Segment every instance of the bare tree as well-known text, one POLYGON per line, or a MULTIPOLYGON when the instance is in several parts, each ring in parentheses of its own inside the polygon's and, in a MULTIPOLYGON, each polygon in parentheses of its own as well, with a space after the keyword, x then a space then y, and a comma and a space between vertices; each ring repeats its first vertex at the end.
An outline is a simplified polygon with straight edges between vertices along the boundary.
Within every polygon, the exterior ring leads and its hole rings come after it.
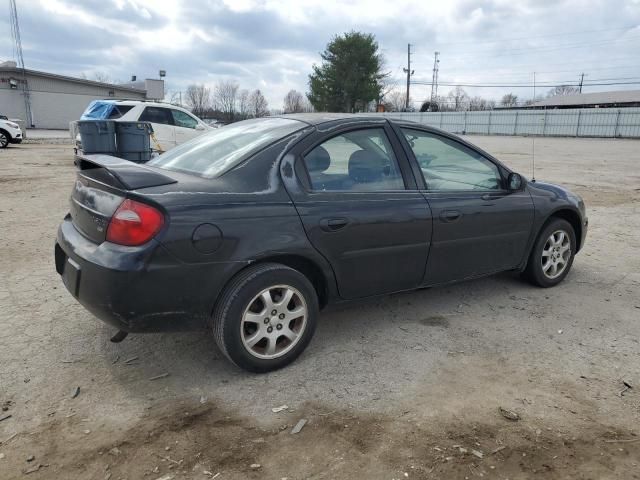
POLYGON ((94 72, 90 77, 84 72, 80 72, 80 78, 87 80, 90 80, 102 83, 112 84, 117 83, 121 83, 113 79, 107 73, 98 71, 99 72, 94 72))
POLYGON ((304 98, 302 94, 296 90, 292 89, 285 95, 284 100, 284 113, 300 113, 304 111, 304 98))
POLYGON ((249 102, 251 115, 255 117, 263 117, 268 115, 269 113, 267 100, 259 89, 255 89, 249 96, 249 102))
POLYGON ((513 107, 517 106, 518 100, 518 96, 512 93, 508 93, 503 96, 500 102, 501 106, 506 107, 513 107))
POLYGON ((564 85, 560 85, 555 87, 548 92, 547 96, 550 97, 561 95, 573 95, 579 93, 579 88, 572 86, 564 85))
POLYGON ((185 99, 186 104, 196 116, 202 117, 211 107, 211 90, 203 84, 198 85, 192 84, 187 87, 185 94, 185 99))
POLYGON ((315 110, 313 106, 306 96, 303 96, 302 102, 301 107, 302 105, 302 112, 305 113, 310 113, 315 111, 315 110))
POLYGON ((246 89, 244 89, 239 92, 238 99, 238 112, 240 119, 245 119, 250 117, 251 115, 250 100, 249 102, 250 92, 246 89))
POLYGON ((467 109, 470 100, 469 96, 463 88, 458 85, 454 90, 450 91, 447 96, 447 100, 453 110, 458 111, 463 111, 467 109))
POLYGON ((233 121, 235 112, 239 86, 235 81, 221 81, 216 84, 214 91, 214 96, 217 106, 223 114, 227 122, 233 121))
POLYGON ((400 90, 395 90, 388 92, 385 96, 385 110, 399 112, 405 110, 406 94, 400 90))

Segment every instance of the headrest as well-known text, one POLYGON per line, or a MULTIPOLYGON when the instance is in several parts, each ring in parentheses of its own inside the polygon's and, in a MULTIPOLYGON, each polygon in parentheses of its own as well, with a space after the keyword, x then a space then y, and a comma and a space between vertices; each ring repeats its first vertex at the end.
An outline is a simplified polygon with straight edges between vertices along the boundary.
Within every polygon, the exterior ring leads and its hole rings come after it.
POLYGON ((380 181, 383 177, 385 166, 385 160, 380 156, 370 151, 361 150, 357 150, 350 156, 348 164, 349 175, 352 180, 357 183, 370 183, 380 181))
POLYGON ((305 158, 305 163, 309 172, 319 173, 323 172, 329 168, 331 161, 330 156, 328 152, 325 148, 321 146, 316 146, 305 158))

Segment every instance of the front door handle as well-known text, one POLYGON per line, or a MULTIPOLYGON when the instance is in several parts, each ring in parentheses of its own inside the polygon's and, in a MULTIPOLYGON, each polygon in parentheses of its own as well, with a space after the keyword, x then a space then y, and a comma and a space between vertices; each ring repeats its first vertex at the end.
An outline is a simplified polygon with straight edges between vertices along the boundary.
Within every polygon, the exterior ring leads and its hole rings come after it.
POLYGON ((485 201, 495 200, 502 197, 504 195, 500 194, 496 194, 486 193, 481 196, 481 199, 485 201))
POLYGON ((462 217, 462 213, 460 211, 454 210, 445 210, 440 213, 440 220, 444 222, 449 223, 454 222, 458 220, 462 217))
POLYGON ((348 218, 325 218, 320 220, 320 226, 322 230, 329 232, 334 232, 342 229, 346 227, 350 223, 348 218))

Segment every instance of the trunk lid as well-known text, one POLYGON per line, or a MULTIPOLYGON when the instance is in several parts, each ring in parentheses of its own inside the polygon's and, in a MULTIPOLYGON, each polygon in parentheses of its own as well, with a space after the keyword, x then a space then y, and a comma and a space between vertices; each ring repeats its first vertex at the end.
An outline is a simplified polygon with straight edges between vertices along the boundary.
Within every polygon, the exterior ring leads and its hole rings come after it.
POLYGON ((77 178, 72 192, 70 210, 72 221, 77 230, 92 241, 99 244, 105 241, 108 226, 111 219, 116 210, 128 195, 128 191, 151 187, 172 184, 178 181, 142 165, 106 155, 88 155, 79 158, 77 162, 78 167, 77 178))

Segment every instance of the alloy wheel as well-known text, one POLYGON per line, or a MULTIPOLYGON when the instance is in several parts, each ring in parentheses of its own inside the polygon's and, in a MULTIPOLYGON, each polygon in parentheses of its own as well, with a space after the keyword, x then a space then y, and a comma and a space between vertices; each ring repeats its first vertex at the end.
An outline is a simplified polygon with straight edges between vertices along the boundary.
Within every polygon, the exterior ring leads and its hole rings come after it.
POLYGON ((272 359, 277 358, 292 350, 301 338, 307 324, 308 310, 304 297, 297 289, 287 285, 276 285, 264 289, 251 300, 243 315, 241 325, 241 336, 244 347, 254 356, 263 359, 272 359))
POLYGON ((3 148, 7 146, 9 142, 8 139, 7 135, 1 132, 0 133, 0 148, 3 148))
POLYGON ((545 276, 550 279, 554 279, 561 275, 566 269, 571 257, 571 241, 569 235, 563 230, 556 230, 549 236, 544 245, 541 257, 542 270, 545 276))

